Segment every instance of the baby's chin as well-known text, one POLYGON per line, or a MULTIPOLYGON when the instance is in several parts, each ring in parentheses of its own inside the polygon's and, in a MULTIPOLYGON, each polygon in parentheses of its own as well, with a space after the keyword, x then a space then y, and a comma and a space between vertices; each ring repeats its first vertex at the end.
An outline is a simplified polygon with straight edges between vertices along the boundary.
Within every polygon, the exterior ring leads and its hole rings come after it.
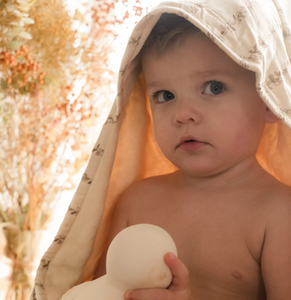
POLYGON ((227 180, 227 178, 231 177, 231 173, 236 173, 235 169, 239 168, 241 162, 248 159, 247 155, 241 153, 230 157, 227 155, 221 155, 216 152, 214 153, 207 148, 202 149, 198 149, 192 153, 182 152, 179 150, 170 153, 163 151, 165 156, 172 164, 178 168, 181 175, 187 182, 191 182, 194 184, 199 184, 203 182, 207 182, 212 183, 215 185, 221 181, 227 180))
POLYGON ((188 160, 183 163, 175 164, 172 162, 179 170, 178 172, 180 175, 182 180, 193 185, 203 184, 204 181, 209 186, 210 182, 215 183, 215 182, 219 183, 220 179, 225 175, 232 166, 227 166, 219 164, 216 164, 213 162, 200 159, 200 161, 192 161, 188 160))
POLYGON ((209 166, 200 164, 201 165, 189 164, 184 165, 180 164, 173 164, 179 169, 179 173, 185 177, 188 177, 193 179, 194 180, 195 178, 200 179, 209 177, 214 176, 217 174, 219 174, 219 172, 213 169, 213 166, 209 166))
POLYGON ((190 177, 194 179, 196 178, 199 179, 207 179, 207 178, 219 176, 224 170, 222 170, 214 169, 213 166, 194 166, 192 167, 188 165, 189 166, 185 166, 185 168, 179 168, 180 172, 186 176, 190 177))

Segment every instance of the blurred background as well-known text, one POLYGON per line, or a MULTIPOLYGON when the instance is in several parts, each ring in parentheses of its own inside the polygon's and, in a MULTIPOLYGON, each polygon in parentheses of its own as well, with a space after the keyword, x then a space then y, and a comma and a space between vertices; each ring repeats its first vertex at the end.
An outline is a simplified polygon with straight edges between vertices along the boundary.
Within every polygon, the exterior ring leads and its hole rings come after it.
MULTIPOLYGON (((55 237, 79 182, 85 170, 91 152, 115 98, 118 71, 125 48, 133 27, 150 9, 161 1, 155 0, 0 0, 0 194, 0 300, 23 300, 29 298, 34 278, 40 259, 55 237)), ((291 18, 291 0, 281 0, 286 15, 291 18)))

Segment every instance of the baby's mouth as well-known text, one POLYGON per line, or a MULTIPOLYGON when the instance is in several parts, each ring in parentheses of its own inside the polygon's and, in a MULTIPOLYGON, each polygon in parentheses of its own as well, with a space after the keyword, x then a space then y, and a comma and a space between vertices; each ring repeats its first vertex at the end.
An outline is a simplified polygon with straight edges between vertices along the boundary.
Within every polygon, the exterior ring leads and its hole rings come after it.
POLYGON ((200 142, 197 138, 191 135, 185 135, 187 136, 182 136, 180 139, 179 145, 177 146, 179 146, 184 143, 189 143, 200 142))
POLYGON ((177 147, 183 150, 188 152, 189 151, 191 152, 196 150, 206 145, 207 143, 196 140, 187 140, 183 142, 177 147))
POLYGON ((187 134, 182 136, 181 137, 179 143, 176 148, 176 149, 179 148, 186 151, 194 151, 198 149, 203 146, 207 145, 208 143, 198 140, 197 137, 191 134, 187 134))
POLYGON ((187 140, 183 142, 179 145, 186 144, 201 143, 205 143, 197 140, 187 140))

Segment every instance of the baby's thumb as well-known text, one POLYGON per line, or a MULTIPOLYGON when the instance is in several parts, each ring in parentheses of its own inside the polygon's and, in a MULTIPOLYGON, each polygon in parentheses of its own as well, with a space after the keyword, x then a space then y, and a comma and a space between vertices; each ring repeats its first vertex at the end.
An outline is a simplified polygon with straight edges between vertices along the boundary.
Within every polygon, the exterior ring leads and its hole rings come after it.
POLYGON ((167 265, 170 269, 172 273, 173 277, 172 282, 169 288, 168 289, 175 292, 184 291, 190 291, 189 286, 190 279, 189 278, 189 272, 187 268, 181 260, 172 253, 169 252, 164 256, 164 260, 167 265))

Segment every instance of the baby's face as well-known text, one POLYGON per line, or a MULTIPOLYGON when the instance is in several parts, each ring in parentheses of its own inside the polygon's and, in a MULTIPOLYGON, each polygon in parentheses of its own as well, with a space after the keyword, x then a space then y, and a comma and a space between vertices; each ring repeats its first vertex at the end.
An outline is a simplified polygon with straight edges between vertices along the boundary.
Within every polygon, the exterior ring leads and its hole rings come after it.
POLYGON ((257 93, 255 85, 255 73, 247 70, 237 64, 213 42, 205 36, 189 36, 184 39, 181 45, 175 49, 171 49, 160 58, 156 57, 149 52, 145 54, 142 60, 142 66, 147 85, 147 89, 150 99, 156 139, 161 149, 167 158, 182 171, 190 175, 202 177, 217 174, 235 165, 247 160, 254 160, 256 151, 265 125, 266 106, 257 93), (189 135, 205 143, 199 148, 195 143, 179 146, 181 138, 189 135))

